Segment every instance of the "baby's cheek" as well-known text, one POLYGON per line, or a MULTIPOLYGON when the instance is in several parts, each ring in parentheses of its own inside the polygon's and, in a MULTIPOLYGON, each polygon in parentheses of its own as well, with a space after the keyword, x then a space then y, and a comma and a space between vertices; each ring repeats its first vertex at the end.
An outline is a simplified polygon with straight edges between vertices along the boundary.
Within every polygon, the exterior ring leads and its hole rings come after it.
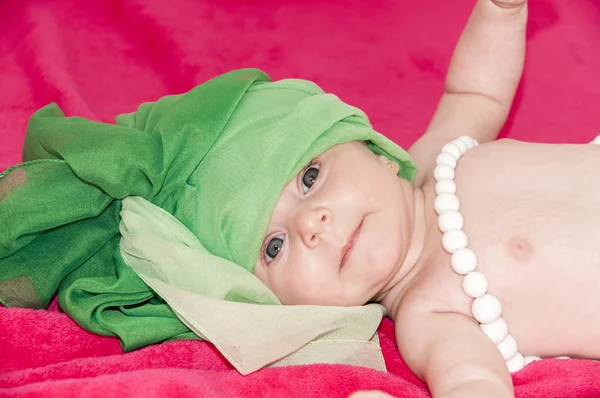
POLYGON ((366 279, 372 284, 378 284, 390 278, 395 273, 400 262, 401 245, 398 241, 395 247, 388 247, 382 246, 376 250, 371 250, 368 254, 368 258, 367 262, 368 266, 368 272, 366 275, 366 279))
POLYGON ((329 305, 327 297, 324 297, 324 293, 328 291, 324 286, 316 281, 308 279, 296 279, 288 283, 278 296, 281 302, 287 305, 329 305))
POLYGON ((288 278, 283 275, 278 275, 278 278, 274 278, 272 286, 270 287, 273 292, 284 305, 298 305, 303 304, 304 298, 303 292, 306 290, 301 287, 304 285, 301 279, 292 277, 288 278))

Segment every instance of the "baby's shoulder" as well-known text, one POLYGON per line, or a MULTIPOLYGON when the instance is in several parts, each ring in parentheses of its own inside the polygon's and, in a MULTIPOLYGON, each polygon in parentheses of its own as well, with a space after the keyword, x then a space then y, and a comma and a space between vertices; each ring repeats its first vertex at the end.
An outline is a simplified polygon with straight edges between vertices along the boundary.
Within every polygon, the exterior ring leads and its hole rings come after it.
POLYGON ((502 138, 493 141, 481 144, 464 154, 463 159, 470 159, 475 161, 479 159, 483 160, 489 158, 489 156, 509 156, 512 152, 524 149, 524 145, 528 151, 535 150, 535 148, 538 144, 527 143, 509 138, 502 138))
POLYGON ((394 314, 389 315, 400 328, 410 328, 415 327, 409 322, 397 322, 401 319, 409 319, 417 317, 427 318, 431 314, 459 314, 471 317, 470 309, 471 301, 462 291, 460 287, 461 281, 460 276, 452 271, 448 255, 442 249, 438 256, 434 256, 423 266, 418 275, 414 278, 399 301, 394 314))

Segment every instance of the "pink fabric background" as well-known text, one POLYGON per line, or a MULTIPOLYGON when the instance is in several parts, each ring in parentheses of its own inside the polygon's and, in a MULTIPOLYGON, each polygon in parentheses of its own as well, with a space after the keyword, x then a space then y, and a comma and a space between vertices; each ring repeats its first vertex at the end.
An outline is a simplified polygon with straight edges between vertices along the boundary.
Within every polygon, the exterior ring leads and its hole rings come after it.
MULTIPOLYGON (((328 0, 203 1, 183 0, 76 1, 72 0, 5 0, 0 3, 0 171, 19 161, 27 120, 31 113, 50 102, 57 102, 66 113, 111 122, 117 113, 133 111, 139 103, 186 90, 220 73, 240 67, 259 67, 276 79, 292 77, 308 78, 368 113, 377 129, 405 147, 424 131, 443 88, 443 79, 452 50, 474 2, 470 0, 328 0)), ((123 355, 116 339, 96 336, 81 330, 54 306, 48 311, 0 308, 0 396, 168 396, 172 397, 201 396, 312 396, 343 397, 358 389, 378 388, 401 397, 425 397, 428 393, 403 364, 393 342, 393 325, 387 320, 379 327, 389 374, 345 366, 320 365, 263 370, 243 378, 228 366, 209 344, 201 342, 172 342, 123 355)), ((600 2, 593 0, 531 0, 526 69, 512 115, 503 135, 527 141, 558 142, 587 142, 600 132, 600 2)), ((590 361, 547 360, 531 365, 514 377, 518 397, 600 396, 600 365, 590 361)))

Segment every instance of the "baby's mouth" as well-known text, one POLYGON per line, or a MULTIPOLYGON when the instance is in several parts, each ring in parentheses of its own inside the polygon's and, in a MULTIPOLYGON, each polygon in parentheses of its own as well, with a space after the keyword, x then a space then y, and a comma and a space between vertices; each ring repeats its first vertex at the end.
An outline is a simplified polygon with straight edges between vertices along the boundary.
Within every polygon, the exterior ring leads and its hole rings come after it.
POLYGON ((361 232, 364 218, 360 223, 356 229, 349 238, 347 244, 342 247, 341 254, 342 252, 340 268, 342 268, 345 264, 349 258, 352 252, 352 250, 361 232))

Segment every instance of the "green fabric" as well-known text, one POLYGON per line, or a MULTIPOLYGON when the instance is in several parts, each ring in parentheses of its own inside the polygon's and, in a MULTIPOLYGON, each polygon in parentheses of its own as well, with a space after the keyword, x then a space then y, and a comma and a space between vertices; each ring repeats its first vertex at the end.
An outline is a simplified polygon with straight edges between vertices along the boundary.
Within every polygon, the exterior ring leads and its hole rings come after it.
MULTIPOLYGON (((45 307, 57 291, 61 307, 83 327, 99 334, 118 336, 126 350, 169 339, 192 338, 193 334, 178 320, 169 307, 124 263, 119 250, 119 215, 124 197, 139 196, 175 215, 199 240, 209 252, 252 270, 275 203, 283 186, 315 156, 336 144, 356 140, 369 140, 372 147, 400 163, 400 176, 411 180, 416 170, 411 159, 402 149, 372 130, 365 115, 309 82, 291 79, 271 83, 267 75, 257 70, 238 70, 215 78, 182 95, 170 96, 140 106, 137 112, 118 116, 116 125, 95 122, 76 117, 67 118, 54 103, 33 114, 29 124, 23 154, 24 163, 6 171, 0 178, 0 299, 7 306, 45 307)), ((233 285, 230 296, 240 301, 253 301, 233 285)))

